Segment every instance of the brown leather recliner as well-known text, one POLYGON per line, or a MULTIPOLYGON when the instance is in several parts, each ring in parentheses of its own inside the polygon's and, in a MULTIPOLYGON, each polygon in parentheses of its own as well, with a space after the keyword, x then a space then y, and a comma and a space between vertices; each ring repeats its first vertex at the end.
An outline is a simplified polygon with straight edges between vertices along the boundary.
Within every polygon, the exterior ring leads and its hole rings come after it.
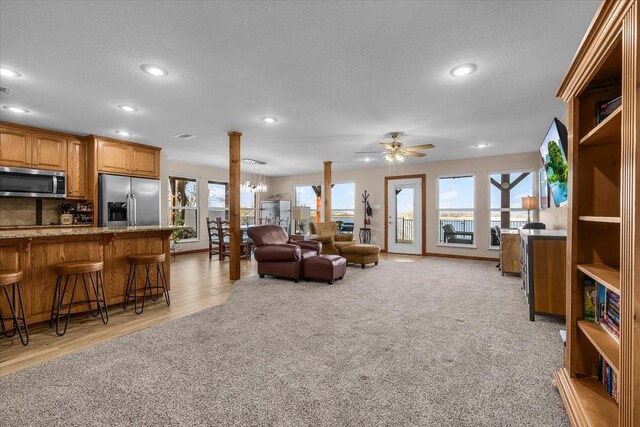
POLYGON ((255 245, 254 255, 255 259, 258 263, 258 273, 261 278, 266 275, 270 275, 294 279, 297 283, 302 275, 302 259, 315 256, 321 253, 322 247, 322 243, 315 241, 292 241, 283 227, 276 225, 261 225, 247 228, 248 235, 255 245))

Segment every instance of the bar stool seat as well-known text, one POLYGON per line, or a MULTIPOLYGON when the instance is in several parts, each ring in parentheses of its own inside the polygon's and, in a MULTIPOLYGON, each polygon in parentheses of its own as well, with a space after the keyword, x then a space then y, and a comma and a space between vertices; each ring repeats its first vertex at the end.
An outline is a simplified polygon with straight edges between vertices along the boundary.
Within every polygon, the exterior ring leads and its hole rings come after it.
POLYGON ((64 275, 72 275, 86 273, 91 273, 103 270, 104 262, 100 261, 79 261, 77 262, 68 262, 56 264, 54 267, 55 274, 64 275))
POLYGON ((123 308, 126 308, 131 298, 134 300, 134 310, 135 314, 142 314, 147 296, 150 296, 153 301, 157 301, 161 291, 164 295, 168 307, 170 304, 170 299, 164 266, 166 257, 164 253, 131 254, 128 258, 130 266, 123 308), (138 266, 144 266, 145 274, 144 287, 138 288, 138 266), (155 264, 155 273, 156 279, 154 287, 151 283, 151 266, 155 264), (138 308, 138 299, 142 299, 140 308, 138 308))
POLYGON ((4 318, 0 311, 0 326, 4 335, 9 338, 13 337, 17 332, 19 336, 21 343, 26 346, 29 341, 29 334, 19 281, 20 282, 23 276, 23 272, 19 270, 0 270, 0 286, 3 290, 8 305, 11 312, 11 317, 4 318), (5 321, 11 321, 13 326, 10 328, 5 327, 5 321), (11 293, 8 291, 11 287, 11 293))
POLYGON ((87 304, 88 312, 94 317, 100 316, 104 325, 109 321, 106 297, 102 278, 103 261, 83 260, 56 264, 53 268, 57 276, 56 285, 49 324, 56 327, 56 335, 63 336, 66 332, 72 308, 87 304), (86 300, 74 301, 79 276, 81 278, 86 300), (71 287, 69 301, 65 301, 65 296, 70 285, 71 287), (62 316, 64 320, 64 330, 60 330, 62 316), (74 278, 71 285, 70 278, 74 278), (96 308, 92 307, 95 302, 96 308), (66 313, 61 312, 66 309, 66 313))
POLYGON ((139 265, 159 263, 165 262, 165 253, 160 253, 158 254, 146 254, 132 255, 128 257, 129 262, 130 264, 139 265))

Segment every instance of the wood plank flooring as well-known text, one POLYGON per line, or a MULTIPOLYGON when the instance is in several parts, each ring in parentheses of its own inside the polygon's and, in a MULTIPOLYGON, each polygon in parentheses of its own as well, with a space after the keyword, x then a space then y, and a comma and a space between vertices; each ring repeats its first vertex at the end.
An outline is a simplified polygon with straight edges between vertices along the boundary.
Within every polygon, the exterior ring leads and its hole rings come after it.
MULTIPOLYGON (((0 335, 0 376, 7 375, 50 360, 138 331, 161 324, 169 320, 185 316, 226 302, 233 284, 228 278, 229 261, 220 262, 215 258, 210 261, 206 252, 179 256, 171 260, 171 306, 167 307, 163 298, 153 302, 146 301, 144 314, 135 315, 131 304, 125 311, 120 304, 109 307, 109 324, 104 325, 97 319, 85 314, 71 318, 67 332, 64 336, 58 337, 53 328, 49 328, 47 323, 30 327, 30 342, 28 346, 23 347, 17 337, 9 338, 0 335)), ((253 260, 241 260, 241 277, 257 274, 257 263, 253 260)), ((420 256, 381 254, 382 259, 404 262, 413 262, 424 258, 420 256)))

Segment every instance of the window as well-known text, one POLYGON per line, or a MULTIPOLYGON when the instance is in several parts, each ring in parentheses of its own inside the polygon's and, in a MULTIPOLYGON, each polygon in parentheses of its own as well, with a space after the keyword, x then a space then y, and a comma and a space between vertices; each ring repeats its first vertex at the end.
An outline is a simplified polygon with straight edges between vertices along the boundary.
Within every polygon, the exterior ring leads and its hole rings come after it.
MULTIPOLYGON (((494 173, 489 175, 490 186, 490 226, 493 227, 497 225, 504 229, 511 228, 518 228, 524 225, 527 221, 527 211, 522 208, 522 198, 533 195, 534 172, 530 171, 514 171, 516 172, 494 173)), ((492 229, 491 236, 491 246, 499 246, 499 242, 496 234, 492 229)))
POLYGON ((351 182, 352 183, 340 183, 332 185, 331 194, 331 203, 332 207, 331 216, 331 221, 335 221, 338 222, 338 232, 349 233, 353 232, 355 215, 354 216, 355 204, 355 183, 351 182))
POLYGON ((474 199, 475 177, 472 175, 461 175, 459 176, 444 176, 438 178, 438 216, 439 244, 466 245, 474 245, 474 199))
POLYGON ((241 225, 255 225, 256 221, 256 194, 250 190, 246 190, 240 189, 240 219, 241 225))
POLYGON ((227 183, 222 182, 208 181, 208 217, 212 220, 219 217, 225 220, 229 220, 229 188, 227 183))
POLYGON ((187 226, 179 232, 178 236, 179 240, 198 239, 198 179, 192 178, 169 176, 169 198, 168 202, 169 206, 169 225, 182 225, 187 226))
POLYGON ((295 188, 295 206, 302 206, 310 208, 310 216, 309 220, 315 222, 321 222, 320 214, 322 205, 321 198, 321 185, 297 185, 295 188))

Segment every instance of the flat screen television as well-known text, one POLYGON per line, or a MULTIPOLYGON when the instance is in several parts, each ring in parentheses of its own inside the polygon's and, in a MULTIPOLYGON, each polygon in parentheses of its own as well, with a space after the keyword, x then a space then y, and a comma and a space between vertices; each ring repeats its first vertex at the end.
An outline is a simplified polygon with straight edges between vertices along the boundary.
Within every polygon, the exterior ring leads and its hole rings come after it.
POLYGON ((568 202, 568 194, 567 190, 568 178, 567 145, 567 128, 555 117, 548 131, 540 148, 540 152, 546 173, 551 195, 554 201, 555 207, 565 206, 568 202))

